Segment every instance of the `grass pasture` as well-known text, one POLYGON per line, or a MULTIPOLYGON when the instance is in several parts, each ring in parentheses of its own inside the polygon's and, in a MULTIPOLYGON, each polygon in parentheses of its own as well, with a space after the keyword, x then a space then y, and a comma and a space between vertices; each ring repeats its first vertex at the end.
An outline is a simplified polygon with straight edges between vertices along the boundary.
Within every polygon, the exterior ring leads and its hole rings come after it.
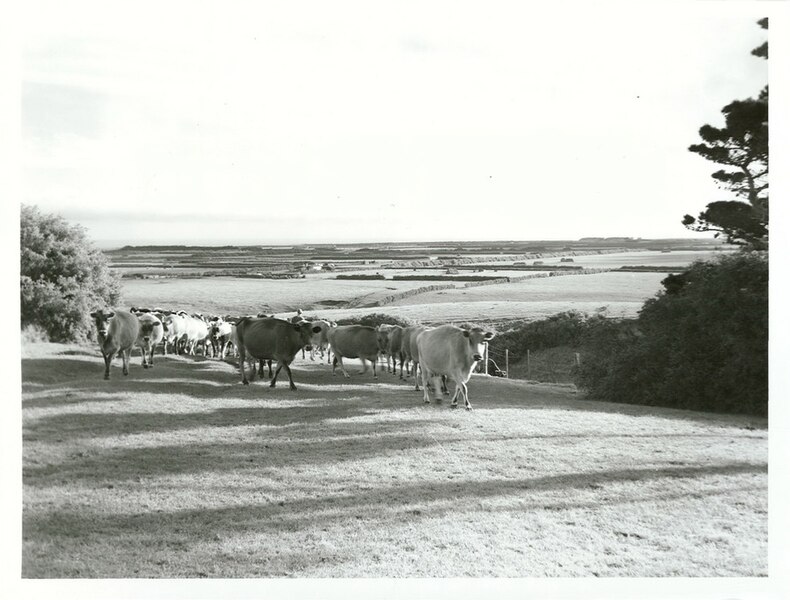
POLYGON ((296 392, 257 381, 245 388, 232 364, 197 357, 158 357, 154 370, 142 370, 138 354, 126 379, 114 365, 110 381, 102 380, 103 361, 95 348, 35 343, 22 348, 23 471, 23 578, 265 577, 758 576, 767 575, 767 422, 758 419, 584 401, 568 386, 542 385, 475 376, 469 384, 474 411, 452 410, 445 403, 424 405, 419 393, 384 372, 376 383, 367 375, 333 379, 328 366, 299 360, 295 364, 296 392))
POLYGON ((592 313, 604 307, 612 317, 634 317, 646 299, 654 295, 661 288, 660 281, 667 275, 659 273, 603 273, 536 278, 511 283, 442 290, 415 295, 379 307, 351 308, 344 305, 353 300, 370 301, 404 290, 423 287, 431 283, 422 281, 340 280, 320 278, 274 280, 221 277, 200 279, 124 280, 120 306, 159 306, 209 314, 257 314, 260 310, 290 317, 298 306, 314 315, 337 319, 374 312, 383 312, 424 322, 460 322, 468 320, 531 319, 543 318, 571 309, 592 313))

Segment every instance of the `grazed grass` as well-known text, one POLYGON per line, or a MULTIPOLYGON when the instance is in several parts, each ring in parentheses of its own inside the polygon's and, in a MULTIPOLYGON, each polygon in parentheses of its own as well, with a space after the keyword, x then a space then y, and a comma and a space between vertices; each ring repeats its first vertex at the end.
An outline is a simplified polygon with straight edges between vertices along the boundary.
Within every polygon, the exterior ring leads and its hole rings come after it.
POLYGON ((423 405, 420 394, 385 373, 374 383, 369 375, 332 379, 328 366, 302 361, 294 369, 298 392, 257 382, 244 388, 233 365, 201 359, 161 358, 153 370, 142 370, 137 356, 127 379, 114 367, 110 382, 102 381, 102 360, 93 349, 40 344, 25 351, 23 362, 24 577, 344 577, 497 576, 749 576, 767 574, 767 428, 763 420, 590 402, 575 396, 571 388, 474 377, 469 385, 474 412, 454 411, 445 404, 423 405))

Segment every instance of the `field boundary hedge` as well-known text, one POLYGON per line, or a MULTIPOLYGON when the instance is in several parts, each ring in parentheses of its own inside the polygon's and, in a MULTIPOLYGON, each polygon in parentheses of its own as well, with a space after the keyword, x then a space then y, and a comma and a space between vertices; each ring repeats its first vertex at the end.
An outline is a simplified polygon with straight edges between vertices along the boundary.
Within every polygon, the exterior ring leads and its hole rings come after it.
MULTIPOLYGON (((454 289, 456 286, 452 284, 444 284, 442 285, 435 285, 425 286, 388 295, 369 305, 370 306, 382 306, 404 298, 424 293, 446 289, 454 289)), ((349 307, 360 306, 354 300, 349 305, 349 307)))

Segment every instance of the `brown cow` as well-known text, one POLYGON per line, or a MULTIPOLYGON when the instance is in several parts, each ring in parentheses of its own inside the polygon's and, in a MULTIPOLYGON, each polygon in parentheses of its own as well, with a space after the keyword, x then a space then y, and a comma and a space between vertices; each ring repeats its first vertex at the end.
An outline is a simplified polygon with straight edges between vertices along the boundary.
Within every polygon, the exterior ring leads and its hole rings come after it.
POLYGON ((122 311, 109 311, 99 310, 89 314, 94 320, 97 328, 99 345, 105 362, 105 368, 104 379, 110 379, 110 367, 112 360, 117 353, 121 355, 123 363, 123 374, 128 375, 128 369, 131 352, 137 340, 139 329, 139 320, 133 313, 122 311))
POLYGON ((289 380, 291 390, 297 389, 293 381, 290 365, 299 350, 308 345, 313 334, 318 333, 319 329, 313 327, 310 322, 292 323, 281 319, 271 318, 253 318, 245 317, 236 324, 236 337, 238 342, 239 358, 239 364, 243 384, 249 384, 245 371, 244 362, 248 354, 257 359, 274 359, 279 362, 269 387, 274 387, 281 369, 285 367, 289 380))

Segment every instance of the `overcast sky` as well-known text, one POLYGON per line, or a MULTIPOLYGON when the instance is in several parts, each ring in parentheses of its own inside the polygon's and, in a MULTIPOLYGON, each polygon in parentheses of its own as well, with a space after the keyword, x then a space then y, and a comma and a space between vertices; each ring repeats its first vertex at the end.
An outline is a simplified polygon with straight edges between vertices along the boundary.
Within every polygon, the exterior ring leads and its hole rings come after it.
POLYGON ((709 178, 716 166, 687 151, 702 124, 723 125, 720 109, 731 101, 757 95, 768 80, 768 62, 749 53, 768 36, 755 22, 768 13, 766 3, 692 2, 619 4, 458 2, 128 2, 113 7, 81 2, 35 4, 22 31, 22 200, 85 225, 93 239, 105 247, 139 243, 265 243, 412 240, 574 239, 585 236, 692 237, 679 222, 685 213, 697 214, 710 201, 732 198, 709 178))

